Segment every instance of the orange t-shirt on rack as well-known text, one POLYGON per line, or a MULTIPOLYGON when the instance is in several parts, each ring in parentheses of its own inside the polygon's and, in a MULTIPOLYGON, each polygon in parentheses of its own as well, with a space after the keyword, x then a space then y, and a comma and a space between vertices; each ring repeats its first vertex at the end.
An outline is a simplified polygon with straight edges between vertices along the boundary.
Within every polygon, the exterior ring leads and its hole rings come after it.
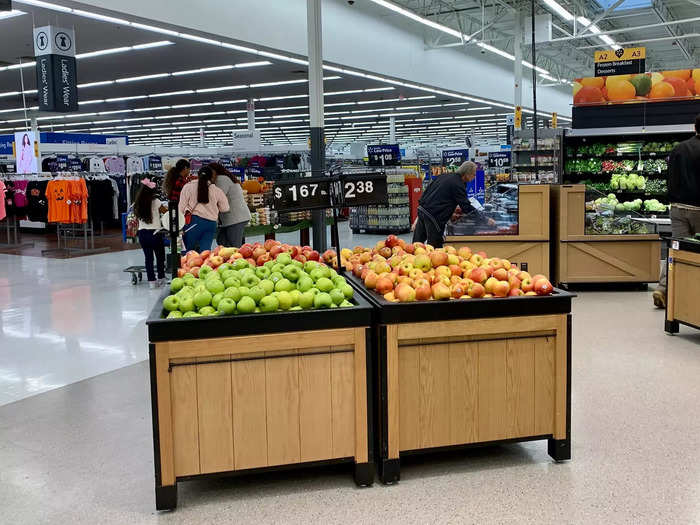
POLYGON ((88 193, 86 183, 84 179, 79 179, 70 181, 71 209, 71 222, 76 223, 83 223, 87 222, 87 211, 88 193))
POLYGON ((63 180, 53 180, 48 183, 46 191, 46 195, 48 202, 48 222, 70 223, 70 213, 68 201, 70 200, 69 191, 69 181, 63 180))

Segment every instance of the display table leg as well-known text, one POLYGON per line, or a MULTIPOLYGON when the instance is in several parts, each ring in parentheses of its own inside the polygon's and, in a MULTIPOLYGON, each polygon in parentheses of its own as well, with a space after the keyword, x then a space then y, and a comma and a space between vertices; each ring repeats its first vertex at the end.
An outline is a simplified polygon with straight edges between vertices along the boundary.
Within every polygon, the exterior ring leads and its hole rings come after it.
POLYGON ((385 460, 380 460, 379 465, 380 472, 379 473, 379 478, 383 484, 392 484, 398 482, 400 479, 400 459, 387 459, 385 460))
POLYGON ((571 442, 570 438, 568 439, 558 440, 551 437, 548 441, 548 454, 556 461, 563 461, 571 459, 571 442))
POLYGON ((275 233, 273 232, 269 233, 266 233, 265 236, 265 240, 275 240, 275 233))
POLYGON ((367 487, 372 485, 374 481, 375 473, 374 465, 371 461, 366 463, 356 463, 354 477, 355 483, 359 486, 367 487))
POLYGON ((310 245, 310 229, 308 228, 303 228, 299 231, 300 237, 300 241, 299 241, 301 246, 305 246, 310 245))
POLYGON ((156 485, 155 490, 156 510, 174 510, 177 506, 177 484, 170 486, 160 486, 156 485))
POLYGON ((671 335, 679 333, 679 322, 677 321, 673 321, 665 320, 665 324, 664 331, 671 335))

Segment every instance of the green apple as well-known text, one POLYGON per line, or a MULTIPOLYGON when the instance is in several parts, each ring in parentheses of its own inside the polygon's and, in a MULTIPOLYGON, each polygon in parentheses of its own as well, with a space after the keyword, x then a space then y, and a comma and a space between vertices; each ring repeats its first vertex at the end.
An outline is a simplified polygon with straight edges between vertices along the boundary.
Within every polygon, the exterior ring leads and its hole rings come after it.
POLYGON ((241 285, 240 280, 236 277, 230 277, 224 281, 224 286, 227 288, 234 287, 238 287, 241 285))
POLYGON ((247 287, 243 287, 243 286, 238 288, 241 295, 241 297, 248 296, 250 296, 250 289, 247 287))
POLYGON ((212 300, 212 294, 208 291, 204 290, 195 294, 194 299, 194 303, 197 308, 201 308, 210 305, 212 300))
POLYGON ((276 283, 275 286, 275 290, 280 291, 289 291, 293 289, 294 289, 294 284, 287 279, 282 279, 276 283))
POLYGON ((338 305, 344 301, 346 299, 344 294, 340 289, 336 288, 335 288, 331 290, 329 294, 334 304, 338 305))
POLYGON ((224 297, 220 302, 218 306, 218 311, 222 312, 222 314, 228 315, 233 314, 236 310, 236 302, 231 298, 224 297))
POLYGON ((196 280, 196 277, 190 273, 185 273, 182 278, 186 283, 191 281, 196 280))
POLYGON ((277 299, 279 303, 279 308, 282 310, 286 310, 290 309, 293 305, 293 301, 292 297, 291 292, 286 291, 282 291, 277 294, 277 299))
POLYGON ((354 295, 354 289, 348 284, 343 284, 337 287, 343 292, 343 293, 346 299, 351 299, 354 295))
POLYGON ((213 279, 221 281, 223 281, 223 280, 220 273, 214 271, 207 273, 206 277, 200 278, 202 279, 206 281, 206 280, 213 279))
POLYGON ((238 278, 238 272, 234 270, 230 269, 223 272, 221 272, 221 277, 224 282, 228 279, 234 277, 238 278))
POLYGON ((171 283, 170 284, 170 291, 174 293, 177 292, 182 289, 185 285, 185 281, 181 278, 177 277, 177 278, 173 279, 171 283))
POLYGON ((254 273, 246 273, 246 274, 242 276, 240 280, 242 285, 246 287, 250 288, 258 284, 260 280, 254 273))
POLYGON ((217 310, 211 306, 206 306, 204 307, 199 309, 199 313, 203 316, 208 316, 215 315, 217 310))
POLYGON ((286 279, 293 282, 297 282, 301 275, 301 270, 296 266, 291 264, 283 268, 282 273, 286 279))
POLYGON ((221 274, 223 280, 225 280, 224 273, 228 271, 232 271, 232 265, 229 263, 223 263, 218 267, 216 271, 220 274, 221 274))
POLYGON ((304 265, 305 264, 300 261, 295 259, 296 260, 292 260, 292 261, 290 264, 297 267, 301 270, 303 269, 304 265))
POLYGON ((309 309, 313 307, 314 301, 314 295, 311 291, 306 291, 301 294, 299 301, 299 306, 304 309, 309 309))
POLYGON ((213 294, 223 292, 226 288, 225 284, 219 280, 210 278, 205 281, 206 289, 213 294))
POLYGON ((331 303, 330 308, 338 308, 338 305, 334 303, 331 303))
POLYGON ((283 274, 281 272, 275 271, 270 274, 269 279, 270 280, 274 283, 276 283, 280 280, 284 278, 283 274))
POLYGON ((270 276, 271 271, 269 267, 263 266, 261 266, 257 268, 256 267, 255 274, 259 279, 265 279, 270 276))
POLYGON ((232 299, 237 302, 239 301, 242 296, 240 292, 239 288, 233 287, 229 288, 227 288, 223 294, 223 297, 232 299))
POLYGON ((271 272, 280 272, 280 273, 284 270, 285 266, 285 265, 278 263, 280 262, 276 262, 272 265, 271 270, 271 272))
POLYGON ((177 295, 170 295, 163 299, 163 308, 168 311, 171 312, 179 309, 180 299, 177 295))
POLYGON ((245 259, 241 258, 235 260, 233 264, 233 268, 236 270, 241 270, 246 268, 250 268, 250 264, 245 259))
POLYGON ((325 277, 321 277, 316 283, 316 286, 320 291, 325 292, 330 292, 334 287, 333 283, 330 279, 325 277))
POLYGON ((204 281, 198 280, 193 287, 194 294, 195 293, 196 293, 207 289, 205 284, 204 281))
POLYGON ((266 296, 270 294, 274 291, 275 287, 275 283, 272 280, 266 279, 259 281, 261 282, 257 285, 260 287, 264 290, 266 296))
POLYGON ((292 258, 289 253, 283 252, 278 255, 276 259, 276 262, 285 266, 291 263, 292 262, 292 258))
POLYGON ((335 269, 328 267, 329 269, 329 274, 331 275, 327 276, 332 280, 336 279, 334 278, 339 276, 335 269))
POLYGON ((170 319, 177 318, 182 318, 183 315, 182 312, 178 311, 170 311, 166 318, 170 319))
POLYGON ((261 311, 259 307, 257 307, 254 309, 254 313, 260 313, 261 311))
POLYGON ((255 310, 256 306, 255 302, 252 298, 248 296, 243 296, 238 302, 236 306, 238 312, 246 314, 251 313, 255 310))
POLYGON ((320 279, 326 276, 324 272, 320 266, 310 271, 312 272, 309 272, 311 278, 316 282, 320 279))
POLYGON ((188 311, 183 314, 183 318, 190 318, 197 317, 201 317, 201 314, 198 313, 193 311, 188 311))
POLYGON ((264 262, 263 266, 271 270, 272 266, 276 263, 275 262, 271 260, 264 262))
POLYGON ((194 311, 195 307, 194 302, 192 297, 184 297, 180 299, 178 307, 180 311, 184 313, 194 311))
POLYGON ((218 308, 219 303, 222 298, 224 298, 224 293, 216 293, 212 298, 211 304, 215 309, 218 308))
POLYGON ((295 311, 302 310, 302 307, 297 305, 298 306, 294 306, 290 308, 290 311, 295 311))
POLYGON ((353 307, 354 305, 350 302, 348 300, 344 300, 343 302, 339 304, 339 307, 353 307))
POLYGON ((323 277, 331 278, 332 277, 331 270, 332 270, 329 266, 323 265, 319 265, 319 267, 323 274, 323 277))
POLYGON ((346 284, 346 280, 343 276, 339 275, 337 275, 331 278, 336 288, 340 288, 342 284, 346 284))
POLYGON ((309 290, 314 286, 314 282, 312 278, 305 276, 301 276, 297 282, 297 289, 302 292, 305 292, 309 290))
POLYGON ((316 295, 321 292, 320 291, 318 288, 314 287, 309 290, 309 291, 313 293, 315 295, 316 295))
POLYGON ((299 300, 301 296, 301 292, 297 289, 296 289, 289 291, 292 300, 292 304, 293 306, 297 306, 299 304, 299 300))
POLYGON ((265 291, 259 286, 257 285, 250 288, 249 296, 257 303, 255 304, 259 304, 262 298, 266 296, 265 291))
POLYGON ((316 294, 314 298, 314 308, 330 308, 333 303, 330 294, 323 292, 319 292, 321 293, 316 294))
POLYGON ((200 279, 206 279, 206 278, 209 274, 213 272, 213 269, 209 266, 205 265, 200 267, 199 274, 200 279))
POLYGON ((305 265, 304 263, 304 268, 305 272, 310 273, 320 265, 317 261, 309 260, 311 261, 306 261, 305 265))
POLYGON ((274 312, 278 309, 280 304, 278 299, 271 295, 262 298, 260 302, 260 308, 261 312, 274 312))

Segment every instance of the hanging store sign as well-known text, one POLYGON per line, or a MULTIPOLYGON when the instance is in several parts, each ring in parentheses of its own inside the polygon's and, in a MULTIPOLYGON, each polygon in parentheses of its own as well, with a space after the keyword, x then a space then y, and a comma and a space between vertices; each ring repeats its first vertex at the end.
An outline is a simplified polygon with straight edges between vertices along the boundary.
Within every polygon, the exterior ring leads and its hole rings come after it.
POLYGON ((445 166, 456 165, 458 166, 469 159, 469 149, 452 149, 448 150, 442 150, 442 164, 445 166))
POLYGON ((278 211, 286 211, 305 210, 329 208, 330 206, 331 183, 333 179, 329 177, 311 177, 292 180, 280 180, 275 182, 273 193, 273 207, 278 211))
POLYGON ((520 106, 516 106, 515 108, 514 119, 514 127, 517 131, 522 129, 522 107, 520 106))
POLYGON ((259 130, 248 130, 244 131, 233 131, 233 147, 234 151, 259 151, 261 144, 261 134, 259 130))
POLYGON ((622 48, 615 50, 608 50, 596 51, 594 55, 595 69, 595 77, 627 74, 639 74, 645 72, 645 67, 646 47, 637 47, 635 48, 622 48))
POLYGON ((558 116, 556 112, 553 112, 552 115, 551 123, 551 127, 554 129, 556 129, 558 124, 558 116))
POLYGON ((75 35, 74 30, 49 26, 34 28, 34 51, 36 59, 36 69, 37 87, 40 111, 65 112, 71 112, 78 111, 77 79, 77 71, 75 55, 75 35))
POLYGON ((511 151, 502 151, 498 152, 488 152, 488 168, 500 169, 505 168, 510 166, 511 160, 511 151))
POLYGON ((382 145, 368 145, 367 150, 368 162, 369 166, 395 166, 400 165, 401 157, 400 149, 398 144, 386 144, 382 145))
POLYGON ((0 0, 0 12, 5 11, 11 11, 12 9, 12 4, 11 0, 0 0))

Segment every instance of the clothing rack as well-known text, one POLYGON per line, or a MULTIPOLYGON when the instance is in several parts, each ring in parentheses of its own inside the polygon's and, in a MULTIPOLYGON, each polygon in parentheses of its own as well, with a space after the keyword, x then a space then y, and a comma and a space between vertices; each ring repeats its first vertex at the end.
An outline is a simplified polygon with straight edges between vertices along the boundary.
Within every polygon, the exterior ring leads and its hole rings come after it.
POLYGON ((22 242, 21 238, 21 234, 16 216, 12 215, 8 215, 3 221, 0 221, 0 225, 4 224, 4 228, 0 227, 5 232, 6 236, 7 242, 0 242, 0 247, 7 248, 13 248, 30 247, 34 246, 34 242, 22 242))

